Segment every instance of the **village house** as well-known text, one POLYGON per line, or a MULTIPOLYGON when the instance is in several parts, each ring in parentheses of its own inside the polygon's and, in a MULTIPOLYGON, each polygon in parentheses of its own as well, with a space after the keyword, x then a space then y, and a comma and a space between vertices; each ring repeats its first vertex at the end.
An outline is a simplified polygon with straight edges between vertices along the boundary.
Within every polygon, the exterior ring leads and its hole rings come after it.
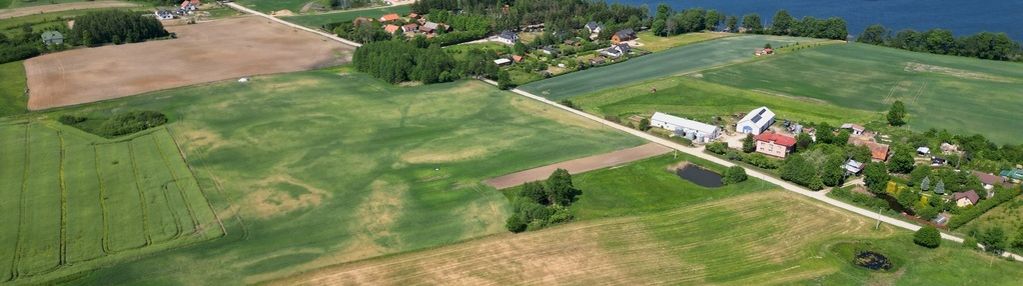
POLYGON ((953 199, 958 207, 965 207, 975 205, 979 200, 979 195, 975 191, 971 190, 966 192, 959 192, 953 193, 953 199))
POLYGON ((773 49, 771 48, 756 48, 754 54, 756 56, 769 55, 773 54, 773 49))
POLYGON ((675 134, 691 140, 696 143, 708 143, 718 137, 719 133, 719 127, 700 122, 682 118, 658 112, 655 112, 650 121, 651 126, 660 128, 671 131, 675 134))
POLYGON ((198 10, 198 9, 201 4, 200 0, 186 0, 181 3, 180 8, 181 9, 185 11, 193 11, 198 10))
POLYGON ((775 113, 774 113, 766 107, 760 107, 753 110, 737 122, 735 130, 740 133, 757 135, 768 129, 770 125, 774 123, 775 119, 775 113))
POLYGON ((509 45, 514 45, 518 40, 519 42, 519 37, 516 33, 509 30, 505 30, 500 33, 494 37, 495 41, 509 45))
POLYGON ((889 156, 889 145, 877 143, 871 140, 862 138, 854 137, 850 137, 847 142, 852 145, 859 146, 866 146, 871 152, 871 156, 873 161, 880 162, 886 161, 889 156))
POLYGON ((402 26, 402 31, 405 33, 414 33, 418 30, 419 26, 417 23, 409 23, 402 26))
POLYGON ((859 136, 864 134, 865 128, 862 126, 855 124, 850 123, 846 123, 840 126, 840 128, 849 130, 851 135, 859 136))
POLYGON ((1020 169, 1016 168, 1018 169, 1005 170, 1000 172, 1000 176, 1006 179, 1017 183, 1023 181, 1023 169, 1020 169))
POLYGON ((1006 186, 1007 184, 1006 179, 1000 176, 977 171, 972 171, 973 175, 979 179, 983 185, 984 189, 990 191, 996 186, 1006 186))
POLYGON ((512 58, 513 62, 518 63, 522 62, 525 59, 522 56, 518 55, 512 55, 512 58))
POLYGON ((434 34, 437 30, 441 29, 445 29, 446 31, 446 27, 442 24, 427 21, 420 26, 419 27, 419 31, 423 33, 430 34, 434 34))
POLYGON ((586 29, 592 34, 598 34, 604 29, 604 25, 598 23, 594 21, 589 21, 585 26, 586 29))
POLYGON ((608 48, 601 51, 600 54, 613 58, 618 58, 627 54, 632 50, 628 43, 621 43, 619 44, 615 44, 608 48))
POLYGON ((388 24, 383 27, 383 28, 386 33, 390 34, 394 35, 393 34, 401 29, 401 27, 396 25, 390 24, 388 24))
POLYGON ((396 21, 402 18, 397 14, 395 13, 390 13, 392 14, 387 14, 380 17, 379 20, 381 22, 387 22, 396 21))
POLYGON ((780 158, 785 158, 788 153, 793 151, 796 144, 796 139, 792 137, 772 132, 765 132, 755 136, 756 144, 756 152, 780 158))
POLYGON ((864 168, 864 163, 862 163, 851 159, 847 161, 843 167, 848 175, 855 175, 860 173, 864 168))
POLYGON ((174 15, 171 11, 162 9, 160 10, 156 10, 154 13, 157 19, 160 20, 169 20, 174 19, 174 15))
POLYGON ((41 37, 44 44, 48 46, 53 45, 59 45, 63 44, 64 36, 60 32, 56 31, 47 31, 42 33, 41 37))
POLYGON ((414 12, 413 12, 408 15, 409 20, 410 19, 418 19, 420 15, 414 12))
POLYGON ((616 45, 620 43, 633 40, 637 38, 637 34, 634 30, 630 28, 631 29, 625 29, 617 32, 613 35, 611 40, 613 45, 614 44, 616 45))

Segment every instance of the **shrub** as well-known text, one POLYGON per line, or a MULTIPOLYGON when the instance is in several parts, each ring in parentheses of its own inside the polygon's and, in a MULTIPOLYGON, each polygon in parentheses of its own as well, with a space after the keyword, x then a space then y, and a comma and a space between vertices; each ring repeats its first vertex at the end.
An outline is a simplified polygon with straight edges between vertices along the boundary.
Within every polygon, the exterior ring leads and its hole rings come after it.
POLYGON ((931 248, 937 248, 941 242, 941 238, 940 233, 935 227, 931 226, 925 226, 916 231, 913 240, 915 244, 926 247, 931 248))
POLYGON ((77 124, 81 123, 87 120, 87 118, 85 117, 73 115, 62 115, 58 118, 58 122, 59 122, 66 125, 73 126, 77 124))
POLYGON ((519 214, 516 213, 509 217, 506 222, 506 228, 510 231, 514 233, 518 233, 526 230, 527 225, 519 214))
POLYGON ((715 154, 722 155, 726 153, 729 149, 726 143, 722 142, 715 142, 706 145, 706 149, 707 151, 715 154))
POLYGON ((966 248, 974 250, 979 250, 978 245, 977 239, 971 236, 966 236, 968 237, 965 237, 962 245, 966 248))
POLYGON ((101 124, 98 131, 99 135, 110 137, 114 137, 134 133, 165 124, 168 120, 164 114, 153 111, 133 111, 127 113, 119 114, 107 120, 101 124))
POLYGON ((733 184, 742 182, 748 179, 745 169, 739 166, 732 166, 727 169, 722 180, 724 184, 733 184))
POLYGON ((855 204, 867 207, 870 209, 889 209, 889 205, 885 200, 868 195, 854 192, 847 188, 836 188, 829 193, 829 195, 843 201, 851 202, 855 204))

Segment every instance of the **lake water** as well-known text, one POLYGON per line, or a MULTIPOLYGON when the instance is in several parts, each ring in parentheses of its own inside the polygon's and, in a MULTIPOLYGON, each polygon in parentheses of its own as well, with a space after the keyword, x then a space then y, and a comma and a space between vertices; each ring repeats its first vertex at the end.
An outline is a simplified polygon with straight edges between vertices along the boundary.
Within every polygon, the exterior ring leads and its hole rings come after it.
POLYGON ((681 178, 692 182, 700 186, 711 188, 721 187, 723 184, 721 175, 694 165, 690 164, 676 170, 676 174, 681 178))
POLYGON ((957 35, 971 34, 983 31, 996 32, 1004 32, 1017 41, 1023 40, 1023 25, 1018 21, 1023 15, 1023 0, 973 1, 931 0, 846 0, 842 1, 828 0, 689 0, 677 1, 610 0, 608 1, 634 5, 648 4, 653 11, 660 2, 672 5, 677 11, 686 8, 699 7, 721 11, 727 14, 740 16, 749 13, 758 13, 764 21, 768 21, 780 9, 785 9, 796 18, 807 16, 822 18, 836 16, 844 18, 847 22, 850 34, 858 35, 869 25, 879 23, 893 30, 912 28, 918 30, 941 28, 950 30, 957 35))

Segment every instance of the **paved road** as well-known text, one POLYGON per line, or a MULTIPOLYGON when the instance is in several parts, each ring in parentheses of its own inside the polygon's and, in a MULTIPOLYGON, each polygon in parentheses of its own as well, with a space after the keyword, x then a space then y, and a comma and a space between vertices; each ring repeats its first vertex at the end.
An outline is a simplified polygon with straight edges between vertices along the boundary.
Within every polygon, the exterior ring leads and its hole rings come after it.
POLYGON ((355 47, 360 47, 363 46, 359 43, 339 37, 335 35, 306 27, 282 20, 264 13, 242 6, 236 3, 226 3, 226 5, 234 9, 242 12, 260 16, 279 23, 298 29, 313 33, 344 44, 355 47))
MULTIPOLYGON (((663 138, 617 124, 594 115, 564 106, 555 102, 519 89, 513 89, 512 92, 547 104, 586 118, 655 143, 728 167, 737 165, 733 163, 705 153, 702 148, 685 146, 663 138)), ((868 217, 892 225, 912 231, 919 230, 920 226, 890 217, 827 197, 825 192, 815 192, 794 184, 751 169, 746 168, 747 175, 772 183, 786 190, 800 194, 848 211, 868 217)), ((962 238, 944 233, 942 233, 942 238, 959 243, 963 242, 962 238)), ((1023 256, 1006 252, 1003 256, 1010 256, 1019 261, 1023 261, 1023 256)), ((496 86, 496 82, 484 79, 483 81, 496 86)))

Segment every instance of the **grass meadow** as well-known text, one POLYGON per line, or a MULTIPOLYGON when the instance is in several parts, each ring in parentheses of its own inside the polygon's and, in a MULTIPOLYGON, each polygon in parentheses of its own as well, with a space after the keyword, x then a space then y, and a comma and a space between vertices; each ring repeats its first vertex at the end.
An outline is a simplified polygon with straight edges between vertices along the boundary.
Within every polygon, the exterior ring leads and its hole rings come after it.
POLYGON ((0 64, 0 78, 5 79, 0 82, 0 117, 19 114, 27 112, 27 98, 25 95, 26 83, 27 79, 25 73, 22 61, 9 62, 11 63, 0 64))
POLYGON ((18 8, 36 6, 56 4, 76 2, 83 2, 88 0, 0 0, 0 8, 18 8))
POLYGON ((306 4, 310 2, 309 0, 237 0, 235 2, 248 8, 267 13, 284 9, 287 9, 294 13, 299 13, 306 4))
POLYGON ((530 83, 520 87, 520 89, 555 100, 560 100, 607 89, 615 88, 647 80, 692 72, 718 66, 738 63, 754 59, 753 53, 756 48, 760 48, 769 43, 777 47, 788 44, 813 42, 818 40, 804 38, 784 37, 760 35, 744 35, 696 43, 662 51, 626 61, 622 63, 585 70, 530 83))
POLYGON ((100 118, 128 108, 163 111, 173 120, 167 127, 182 149, 200 184, 211 188, 210 199, 228 229, 226 237, 99 269, 73 278, 74 284, 251 284, 340 263, 444 245, 506 231, 503 223, 511 209, 502 194, 481 183, 484 179, 548 164, 638 145, 643 141, 474 80, 414 87, 398 87, 342 68, 253 78, 247 83, 228 81, 153 93, 51 112, 50 116, 71 113, 100 118))
POLYGON ((712 32, 702 33, 689 33, 665 37, 655 36, 652 31, 648 30, 638 33, 638 41, 643 45, 637 48, 652 52, 658 52, 677 47, 725 37, 735 36, 739 34, 727 33, 716 33, 712 32))
POLYGON ((396 13, 403 16, 407 15, 411 11, 409 5, 403 5, 399 6, 391 6, 368 9, 359 9, 347 11, 340 11, 305 15, 285 17, 281 17, 281 19, 304 26, 314 28, 318 28, 326 24, 344 22, 348 22, 353 20, 358 17, 367 17, 377 19, 385 14, 396 13))
POLYGON ((0 256, 0 281, 33 284, 88 270, 114 262, 137 257, 170 248, 223 236, 222 229, 202 190, 191 173, 166 129, 151 130, 130 137, 108 140, 50 121, 4 120, 0 125, 0 175, 0 203, 7 212, 3 217, 0 256))
POLYGON ((334 266, 270 283, 278 285, 353 283, 357 284, 402 285, 421 283, 472 284, 606 284, 629 285, 664 284, 767 285, 791 284, 858 285, 934 285, 982 283, 986 285, 1014 285, 1023 272, 1017 264, 989 257, 948 242, 940 248, 932 250, 911 244, 911 233, 885 225, 876 231, 872 220, 829 207, 795 194, 779 191, 764 191, 735 196, 718 200, 677 205, 674 209, 643 215, 588 220, 520 234, 507 233, 445 247, 334 266), (896 261, 896 268, 887 272, 876 272, 851 264, 855 249, 873 250, 889 256, 896 261))
POLYGON ((1023 102, 1018 96, 1023 87, 1023 64, 919 53, 860 44, 829 45, 781 55, 768 59, 706 71, 702 75, 706 81, 782 96, 822 100, 840 108, 870 111, 886 111, 892 102, 899 99, 907 105, 909 128, 918 131, 934 128, 945 128, 957 133, 979 133, 998 143, 1014 143, 1023 133, 1023 123, 1019 120, 1023 102))

